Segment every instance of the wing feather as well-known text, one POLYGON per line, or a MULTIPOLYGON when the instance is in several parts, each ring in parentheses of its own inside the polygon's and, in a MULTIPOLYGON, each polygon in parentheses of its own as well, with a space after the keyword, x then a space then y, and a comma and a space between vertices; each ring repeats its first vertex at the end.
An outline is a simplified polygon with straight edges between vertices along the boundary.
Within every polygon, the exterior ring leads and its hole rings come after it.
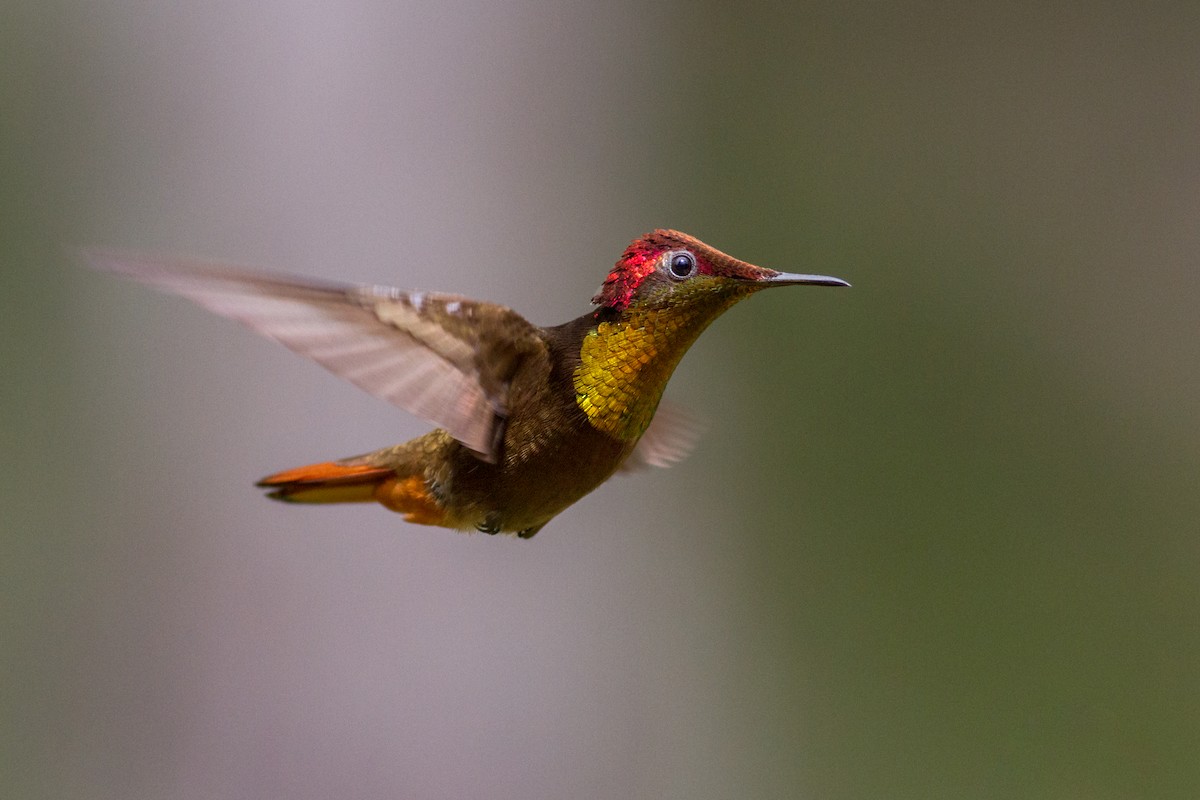
POLYGON ((389 287, 334 283, 255 272, 242 268, 91 249, 83 254, 91 265, 185 297, 214 312, 233 319, 311 359, 363 389, 442 428, 486 461, 497 461, 499 433, 506 421, 509 384, 523 358, 546 348, 538 329, 509 308, 448 294, 409 292, 389 287))
POLYGON ((690 411, 667 401, 661 401, 647 429, 629 456, 620 467, 620 471, 633 471, 647 467, 670 467, 688 456, 707 426, 690 411))

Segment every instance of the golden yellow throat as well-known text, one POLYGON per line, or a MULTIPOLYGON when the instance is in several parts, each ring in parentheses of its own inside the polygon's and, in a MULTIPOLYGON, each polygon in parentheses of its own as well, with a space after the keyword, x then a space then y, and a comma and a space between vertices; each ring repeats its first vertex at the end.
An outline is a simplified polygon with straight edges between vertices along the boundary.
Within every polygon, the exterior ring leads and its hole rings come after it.
POLYGON ((648 425, 661 395, 661 386, 656 393, 649 384, 655 383, 653 372, 662 371, 657 368, 659 351, 668 344, 667 335, 651 322, 651 327, 635 326, 627 320, 615 322, 603 322, 585 336, 581 348, 581 362, 574 374, 576 401, 594 427, 622 440, 637 439, 648 425))
POLYGON ((648 309, 630 312, 619 320, 602 322, 584 337, 581 347, 581 362, 573 377, 577 404, 586 414, 592 426, 622 440, 637 439, 644 433, 657 407, 666 384, 682 355, 710 322, 737 298, 714 295, 707 302, 679 304, 667 309, 648 309))

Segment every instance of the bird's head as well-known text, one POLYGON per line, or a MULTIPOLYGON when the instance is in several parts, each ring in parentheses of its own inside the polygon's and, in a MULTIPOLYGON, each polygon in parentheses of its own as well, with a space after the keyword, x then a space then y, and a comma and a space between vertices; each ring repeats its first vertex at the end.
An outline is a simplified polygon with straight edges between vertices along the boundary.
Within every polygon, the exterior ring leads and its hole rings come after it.
POLYGON ((820 275, 785 273, 740 261, 686 234, 672 230, 658 229, 633 241, 618 260, 593 299, 600 312, 623 312, 633 307, 662 308, 697 302, 727 304, 759 289, 789 285, 850 286, 841 279, 820 275))

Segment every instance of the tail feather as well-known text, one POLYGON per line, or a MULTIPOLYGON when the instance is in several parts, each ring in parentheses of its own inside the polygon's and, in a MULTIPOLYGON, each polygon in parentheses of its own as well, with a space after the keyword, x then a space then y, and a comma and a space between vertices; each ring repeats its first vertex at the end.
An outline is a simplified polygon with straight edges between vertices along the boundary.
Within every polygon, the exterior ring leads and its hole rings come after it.
POLYGON ((307 503, 368 502, 376 500, 375 491, 380 484, 395 475, 391 468, 366 465, 347 465, 334 462, 324 462, 283 471, 263 478, 256 485, 262 488, 272 489, 267 496, 273 499, 290 502, 307 503))
POLYGON ((256 485, 270 490, 267 497, 285 502, 308 503, 378 502, 390 510, 403 514, 407 522, 455 527, 448 519, 443 505, 432 493, 420 475, 398 475, 393 468, 362 464, 324 462, 283 471, 263 478, 256 485))

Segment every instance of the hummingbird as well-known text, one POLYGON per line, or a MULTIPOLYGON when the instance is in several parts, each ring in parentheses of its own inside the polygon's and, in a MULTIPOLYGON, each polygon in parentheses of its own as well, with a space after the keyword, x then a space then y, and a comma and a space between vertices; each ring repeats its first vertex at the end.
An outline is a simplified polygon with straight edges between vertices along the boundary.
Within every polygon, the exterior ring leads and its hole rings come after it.
POLYGON ((742 262, 680 231, 657 229, 634 240, 615 263, 592 300, 593 310, 559 326, 539 327, 507 307, 450 294, 312 280, 227 266, 100 250, 85 251, 85 258, 95 267, 189 299, 286 346, 371 393, 439 427, 407 442, 356 456, 284 470, 259 480, 270 498, 296 503, 376 502, 412 523, 530 538, 557 515, 619 471, 672 464, 690 452, 699 428, 687 413, 659 401, 678 362, 704 329, 734 303, 763 289, 795 285, 850 286, 838 277, 780 272, 742 262))

